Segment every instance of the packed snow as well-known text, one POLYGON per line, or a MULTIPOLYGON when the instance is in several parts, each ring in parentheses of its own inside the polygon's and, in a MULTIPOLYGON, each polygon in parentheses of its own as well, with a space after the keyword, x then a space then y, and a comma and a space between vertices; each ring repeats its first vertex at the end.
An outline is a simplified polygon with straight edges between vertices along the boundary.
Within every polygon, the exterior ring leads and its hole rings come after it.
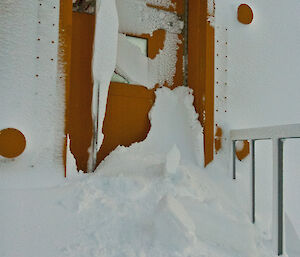
POLYGON ((89 174, 76 173, 75 163, 70 152, 68 154, 69 167, 74 167, 72 174, 68 174, 66 181, 50 188, 16 190, 12 188, 1 189, 0 198, 0 230, 6 232, 0 234, 0 255, 5 257, 34 256, 83 256, 87 257, 104 256, 131 256, 158 256, 255 257, 273 256, 270 249, 263 244, 266 240, 263 233, 259 231, 256 226, 251 224, 247 209, 240 204, 242 195, 236 193, 241 189, 217 163, 205 169, 197 161, 197 157, 203 156, 203 149, 195 147, 200 143, 194 139, 201 138, 202 130, 195 111, 192 105, 193 97, 189 88, 180 87, 173 90, 166 88, 158 89, 155 103, 151 111, 151 131, 144 142, 134 144, 128 148, 120 146, 101 163, 95 173, 89 174))

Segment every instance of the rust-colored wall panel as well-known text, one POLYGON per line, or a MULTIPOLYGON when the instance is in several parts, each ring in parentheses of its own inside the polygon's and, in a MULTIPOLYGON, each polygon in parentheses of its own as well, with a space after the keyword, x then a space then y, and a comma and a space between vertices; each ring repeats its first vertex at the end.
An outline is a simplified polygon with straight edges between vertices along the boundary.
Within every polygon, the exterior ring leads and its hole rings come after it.
POLYGON ((71 65, 71 55, 72 33, 72 0, 60 0, 60 13, 59 20, 60 18, 59 27, 59 59, 58 66, 61 72, 59 76, 60 83, 65 87, 65 127, 64 131, 65 133, 63 153, 63 159, 64 163, 65 175, 66 177, 66 151, 67 145, 68 123, 68 111, 69 101, 70 87, 71 65))
POLYGON ((118 83, 111 83, 109 91, 109 94, 103 130, 105 136, 103 143, 97 157, 97 165, 112 151, 119 145, 128 146, 135 142, 143 141, 146 137, 150 129, 150 122, 148 118, 148 114, 154 102, 155 97, 154 90, 148 90, 143 87, 118 83))
POLYGON ((188 29, 189 30, 188 43, 188 84, 194 91, 194 98, 195 96, 194 105, 196 110, 199 114, 199 119, 204 129, 204 143, 205 165, 206 165, 213 160, 214 152, 214 29, 207 20, 208 15, 207 10, 207 0, 189 0, 189 6, 188 29))
POLYGON ((92 71, 91 65, 92 59, 95 21, 95 16, 83 13, 79 13, 73 12, 72 41, 72 49, 71 72, 70 99, 69 104, 68 121, 68 132, 70 136, 70 148, 76 160, 77 168, 84 171, 87 171, 87 164, 89 157, 88 149, 91 143, 93 133, 92 124, 91 108, 93 88, 92 71))

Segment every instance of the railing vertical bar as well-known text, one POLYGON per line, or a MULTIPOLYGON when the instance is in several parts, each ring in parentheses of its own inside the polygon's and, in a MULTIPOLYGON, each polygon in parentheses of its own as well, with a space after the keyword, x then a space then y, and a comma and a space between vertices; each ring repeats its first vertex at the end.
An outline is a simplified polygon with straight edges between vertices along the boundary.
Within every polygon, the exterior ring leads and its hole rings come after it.
POLYGON ((273 217, 272 221, 273 237, 272 242, 277 252, 278 256, 283 254, 285 246, 284 210, 283 179, 284 181, 283 172, 283 157, 284 139, 296 138, 300 138, 300 124, 292 124, 288 125, 284 125, 269 127, 252 128, 248 129, 230 130, 230 137, 232 141, 232 151, 233 173, 233 179, 236 179, 236 141, 251 140, 252 151, 251 155, 252 159, 251 161, 252 167, 252 182, 251 180, 252 188, 252 222, 255 223, 255 178, 256 174, 255 169, 255 140, 262 140, 271 139, 273 143, 273 217))
POLYGON ((252 192, 252 223, 255 223, 255 140, 251 140, 251 145, 252 153, 251 151, 252 161, 252 192))
POLYGON ((283 253, 283 205, 283 141, 282 139, 278 139, 278 256, 282 255, 283 253))
POLYGON ((236 142, 234 139, 232 142, 232 156, 233 160, 232 158, 233 164, 232 162, 233 168, 233 178, 235 181, 236 177, 236 142))

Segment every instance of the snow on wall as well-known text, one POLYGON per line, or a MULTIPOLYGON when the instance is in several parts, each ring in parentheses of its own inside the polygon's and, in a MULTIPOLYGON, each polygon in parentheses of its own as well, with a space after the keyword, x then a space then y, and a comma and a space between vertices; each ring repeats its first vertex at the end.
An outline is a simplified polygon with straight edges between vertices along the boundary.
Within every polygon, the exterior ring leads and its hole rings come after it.
POLYGON ((171 0, 146 0, 146 3, 149 4, 156 6, 159 6, 167 8, 171 7, 175 8, 176 6, 176 5, 174 2, 173 4, 171 0))
POLYGON ((223 96, 216 100, 217 104, 221 109, 216 114, 216 122, 225 128, 243 128, 287 124, 299 122, 300 113, 299 89, 298 82, 300 51, 299 45, 300 39, 300 19, 298 13, 300 9, 300 2, 296 0, 280 1, 267 0, 263 1, 255 0, 245 2, 252 7, 254 14, 254 21, 249 25, 245 25, 238 22, 237 17, 237 7, 245 1, 235 0, 216 0, 216 22, 215 26, 216 40, 216 54, 215 58, 216 64, 215 86, 216 96, 223 96))
MULTIPOLYGON (((250 0, 246 1, 234 0, 215 0, 216 7, 215 26, 215 102, 216 109, 215 122, 224 130, 223 147, 222 153, 228 153, 230 148, 229 141, 229 130, 233 129, 280 125, 296 123, 300 123, 299 81, 300 67, 299 63, 300 57, 300 19, 299 14, 300 2, 296 0, 281 1, 277 0, 250 0), (246 25, 237 22, 237 7, 244 2, 253 9, 254 17, 252 24, 246 25)), ((285 201, 286 206, 292 206, 298 200, 299 190, 294 184, 292 180, 298 180, 298 177, 287 175, 285 182, 285 196, 290 190, 294 190, 285 201), (293 189, 287 189, 290 185, 293 189)), ((256 155, 257 163, 271 162, 269 153, 270 149, 267 143, 257 145, 256 151, 261 154, 256 155)), ((288 157, 285 151, 285 160, 284 171, 294 174, 298 173, 296 158, 292 161, 286 161, 288 157)), ((300 147, 299 142, 287 142, 283 146, 296 155, 300 154, 300 147)), ((248 159, 239 165, 237 169, 240 175, 249 173, 248 159)), ((295 208, 284 209, 293 217, 300 214, 295 208)), ((300 227, 295 219, 289 222, 295 224, 295 230, 300 234, 300 227)), ((267 188, 257 197, 265 197, 267 188)), ((264 167, 259 165, 256 169, 264 171, 264 167)), ((230 160, 226 159, 227 165, 230 160)), ((256 183, 263 183, 261 180, 256 183)), ((251 180, 247 179, 247 184, 251 180)))
POLYGON ((183 27, 183 23, 179 20, 177 15, 174 13, 161 10, 149 7, 146 5, 146 1, 134 0, 116 0, 118 12, 120 23, 119 32, 124 33, 132 33, 137 35, 146 33, 147 34, 152 34, 156 30, 160 29, 164 29, 169 32, 174 33, 180 33, 183 27))
POLYGON ((8 183, 13 182, 14 187, 50 185, 63 178, 63 163, 62 159, 64 124, 64 89, 57 84, 57 53, 59 18, 59 0, 43 1, 29 0, 25 1, 21 0, 12 1, 8 0, 1 0, 0 5, 0 78, 0 129, 11 127, 19 129, 26 136, 27 144, 24 154, 14 159, 5 159, 0 157, 0 183, 2 188, 8 183), (22 180, 18 179, 21 172, 26 174, 22 180))
POLYGON ((143 55, 140 48, 136 46, 127 39, 124 34, 119 33, 116 69, 117 73, 121 75, 128 81, 133 84, 141 85, 146 87, 149 89, 153 88, 157 84, 162 85, 166 82, 171 86, 176 72, 177 55, 178 45, 182 43, 178 36, 178 34, 166 32, 166 37, 164 43, 164 48, 156 55, 154 59, 151 59, 143 55))

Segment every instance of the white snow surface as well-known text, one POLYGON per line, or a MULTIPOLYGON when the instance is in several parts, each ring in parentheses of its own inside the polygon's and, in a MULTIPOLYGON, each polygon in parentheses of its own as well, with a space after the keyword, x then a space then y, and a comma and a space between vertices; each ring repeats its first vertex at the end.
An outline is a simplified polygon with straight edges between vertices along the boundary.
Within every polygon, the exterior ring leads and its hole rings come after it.
POLYGON ((154 8, 148 7, 146 1, 136 0, 116 0, 118 12, 120 23, 119 31, 122 33, 130 33, 138 35, 141 34, 152 34, 155 30, 162 29, 172 33, 180 34, 183 27, 183 23, 178 17, 175 13, 170 12, 154 8))
POLYGON ((177 34, 166 32, 163 50, 162 48, 153 60, 143 55, 140 48, 129 41, 124 34, 119 33, 116 67, 117 73, 121 75, 128 81, 133 84, 140 85, 152 90, 156 84, 162 85, 166 82, 171 86, 176 72, 177 55, 178 45, 182 43, 177 34))
POLYGON ((105 257, 161 256, 222 257, 267 257, 274 256, 264 244, 265 240, 263 234, 252 225, 244 207, 239 204, 239 198, 243 198, 237 183, 233 183, 231 179, 217 163, 205 169, 188 156, 203 155, 203 151, 197 150, 190 141, 198 144, 196 135, 203 133, 191 102, 193 98, 189 89, 181 87, 172 91, 166 88, 158 89, 156 101, 151 113, 151 130, 145 142, 135 144, 128 148, 120 146, 106 158, 97 169, 95 173, 68 177, 66 181, 52 188, 36 189, 0 189, 0 255, 4 257, 36 257, 40 256, 105 257))

